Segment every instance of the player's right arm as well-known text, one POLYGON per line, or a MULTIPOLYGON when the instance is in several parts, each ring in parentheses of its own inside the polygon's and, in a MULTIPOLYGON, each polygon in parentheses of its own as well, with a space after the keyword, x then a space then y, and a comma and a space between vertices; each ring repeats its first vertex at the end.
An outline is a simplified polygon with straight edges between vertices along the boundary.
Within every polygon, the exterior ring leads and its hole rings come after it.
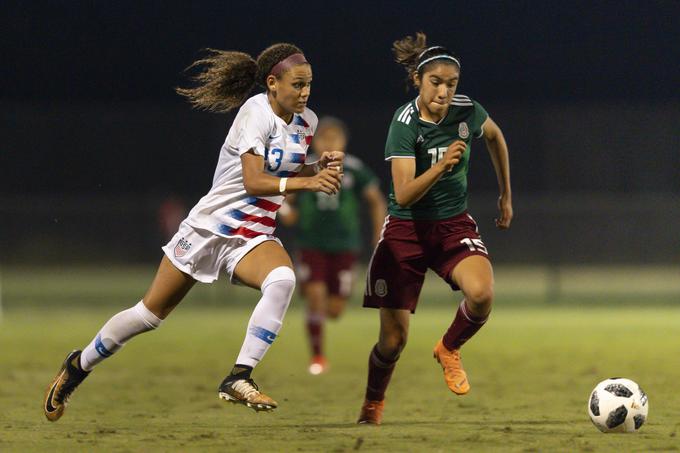
POLYGON ((416 151, 418 133, 417 126, 417 118, 412 106, 409 104, 397 110, 390 125, 386 142, 385 151, 386 160, 390 160, 395 199, 397 203, 403 208, 409 207, 421 199, 434 184, 447 172, 457 164, 466 148, 466 144, 461 141, 454 141, 448 148, 443 157, 427 170, 416 177, 416 151))
POLYGON ((396 202, 402 207, 408 207, 412 205, 422 198, 427 192, 445 173, 449 171, 459 162, 462 155, 466 148, 465 142, 458 140, 450 144, 442 159, 416 178, 416 168, 415 159, 403 158, 392 158, 391 169, 396 202))
MULTIPOLYGON (((280 188, 281 178, 264 173, 264 157, 252 151, 243 153, 241 156, 244 186, 247 193, 252 196, 270 196, 280 194, 280 188)), ((329 195, 337 193, 340 188, 341 180, 340 172, 333 168, 325 168, 313 176, 307 177, 292 177, 287 180, 285 193, 292 193, 302 191, 306 191, 323 192, 329 195)))
MULTIPOLYGON (((239 111, 230 130, 228 138, 230 148, 240 156, 244 187, 247 193, 252 196, 271 196, 281 194, 281 178, 265 173, 264 158, 267 145, 267 138, 272 132, 274 125, 273 121, 261 105, 254 103, 246 103, 239 111)), ((320 171, 314 175, 293 177, 287 179, 285 186, 285 193, 301 191, 308 191, 323 192, 327 194, 335 194, 339 190, 341 181, 340 170, 328 168, 320 171)))

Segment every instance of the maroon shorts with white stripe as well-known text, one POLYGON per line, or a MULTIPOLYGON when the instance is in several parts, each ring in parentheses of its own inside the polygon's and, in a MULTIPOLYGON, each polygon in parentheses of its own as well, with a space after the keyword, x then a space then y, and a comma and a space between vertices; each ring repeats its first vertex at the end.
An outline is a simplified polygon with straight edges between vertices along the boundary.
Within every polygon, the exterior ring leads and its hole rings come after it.
POLYGON ((321 282, 325 283, 329 294, 344 297, 350 297, 353 284, 353 269, 358 255, 354 252, 338 252, 334 253, 311 249, 302 249, 299 253, 299 262, 297 268, 300 283, 321 282))
POLYGON ((488 252, 479 235, 476 221, 466 212, 447 219, 430 221, 401 219, 391 216, 387 217, 382 236, 374 252, 369 265, 363 307, 405 309, 415 312, 426 271, 429 267, 448 283, 454 291, 460 289, 451 279, 451 274, 455 266, 465 258, 475 255, 489 258, 488 252))

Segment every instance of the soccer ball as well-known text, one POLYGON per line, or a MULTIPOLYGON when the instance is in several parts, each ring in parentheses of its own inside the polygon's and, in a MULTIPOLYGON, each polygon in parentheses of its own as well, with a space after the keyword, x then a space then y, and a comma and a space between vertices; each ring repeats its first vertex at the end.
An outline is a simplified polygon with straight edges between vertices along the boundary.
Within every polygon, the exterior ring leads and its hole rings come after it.
POLYGON ((648 397, 638 384, 629 379, 616 377, 604 380, 597 385, 590 395, 588 406, 588 413, 594 425, 602 432, 636 432, 643 425, 647 418, 649 408, 648 397))

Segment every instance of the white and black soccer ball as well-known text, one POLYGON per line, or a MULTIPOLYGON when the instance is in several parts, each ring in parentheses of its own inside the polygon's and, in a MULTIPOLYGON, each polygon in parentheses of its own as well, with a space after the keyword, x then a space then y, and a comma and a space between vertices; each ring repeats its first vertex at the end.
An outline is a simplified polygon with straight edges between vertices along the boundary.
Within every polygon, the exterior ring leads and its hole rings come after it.
POLYGON ((594 425, 602 432, 635 432, 640 429, 647 419, 649 407, 648 397, 638 384, 627 378, 610 378, 599 383, 592 392, 588 404, 588 413, 594 425))

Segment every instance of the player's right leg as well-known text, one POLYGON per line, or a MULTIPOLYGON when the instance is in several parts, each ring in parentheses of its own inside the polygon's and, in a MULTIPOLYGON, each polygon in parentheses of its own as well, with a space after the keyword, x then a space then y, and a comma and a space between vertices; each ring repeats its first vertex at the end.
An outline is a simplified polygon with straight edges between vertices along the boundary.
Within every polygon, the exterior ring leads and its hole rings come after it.
POLYGON ((305 322, 312 355, 308 370, 311 375, 318 375, 326 371, 327 363, 325 358, 323 345, 324 335, 324 326, 326 315, 326 310, 328 299, 328 288, 324 281, 314 280, 303 283, 302 293, 306 301, 306 317, 305 322))
POLYGON ((410 310, 380 308, 380 330, 379 341, 373 348, 369 356, 368 367, 368 377, 365 398, 358 421, 359 424, 381 424, 384 405, 385 393, 398 359, 405 346, 407 341, 410 317, 410 310))
POLYGON ((179 271, 164 255, 153 282, 143 299, 134 306, 115 315, 107 321, 91 342, 83 351, 75 350, 68 354, 61 368, 47 389, 43 405, 45 415, 49 421, 56 421, 62 416, 72 392, 87 377, 94 366, 115 353, 131 338, 141 333, 157 328, 163 320, 182 299, 195 283, 195 279, 179 271))
POLYGON ((399 356, 406 343, 411 313, 415 311, 427 268, 426 254, 413 221, 392 218, 388 216, 382 236, 374 252, 368 267, 363 307, 380 308, 380 339, 370 352, 367 388, 358 423, 381 424, 385 392, 399 356))

